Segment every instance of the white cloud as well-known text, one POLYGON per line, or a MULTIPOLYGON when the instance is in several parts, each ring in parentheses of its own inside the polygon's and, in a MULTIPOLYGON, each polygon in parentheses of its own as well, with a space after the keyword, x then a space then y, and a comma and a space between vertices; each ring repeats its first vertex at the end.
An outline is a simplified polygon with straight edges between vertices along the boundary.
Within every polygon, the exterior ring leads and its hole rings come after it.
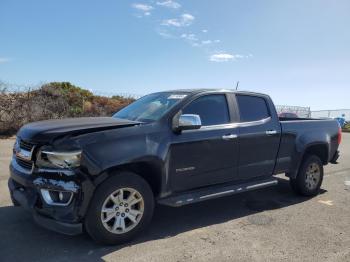
POLYGON ((194 47, 197 47, 201 45, 198 42, 199 40, 196 35, 192 33, 191 34, 187 34, 185 33, 181 35, 181 39, 182 37, 183 39, 194 47))
POLYGON ((235 59, 235 56, 227 53, 217 53, 219 54, 215 54, 211 55, 209 60, 215 62, 225 62, 230 61, 235 59))
POLYGON ((180 21, 177 19, 166 19, 168 20, 163 20, 162 25, 169 26, 181 27, 182 26, 180 21))
POLYGON ((163 20, 161 24, 165 26, 183 27, 191 25, 192 23, 195 19, 195 17, 190 14, 185 13, 187 14, 181 14, 180 18, 171 19, 163 20))
POLYGON ((139 3, 135 3, 131 6, 135 9, 141 12, 143 12, 144 17, 145 16, 147 16, 151 15, 151 11, 154 9, 153 6, 145 4, 139 3))
POLYGON ((192 23, 195 18, 193 15, 189 14, 185 13, 187 14, 183 14, 181 17, 185 24, 186 23, 192 23))
POLYGON ((202 31, 203 33, 207 33, 209 31, 207 29, 203 29, 202 31))
POLYGON ((219 40, 211 40, 209 39, 205 40, 201 40, 196 34, 192 33, 184 33, 180 35, 180 38, 184 39, 184 40, 192 45, 192 46, 197 47, 202 47, 211 45, 215 43, 219 43, 221 41, 219 40))
POLYGON ((181 35, 181 38, 183 38, 187 40, 193 41, 197 41, 198 40, 195 34, 185 34, 185 33, 181 35))
POLYGON ((233 61, 239 59, 247 58, 251 58, 252 56, 251 54, 247 55, 235 54, 234 55, 227 53, 218 53, 210 56, 209 60, 213 62, 224 62, 233 61))
POLYGON ((3 57, 0 57, 0 65, 2 63, 6 63, 11 61, 11 59, 3 57))
POLYGON ((214 40, 214 43, 220 43, 222 41, 220 40, 216 39, 218 40, 214 40))
POLYGON ((172 39, 176 38, 174 35, 165 30, 157 30, 157 33, 162 37, 166 39, 172 39))
POLYGON ((148 12, 146 11, 150 11, 155 8, 152 7, 152 6, 144 4, 136 3, 132 5, 133 8, 143 11, 148 12))
POLYGON ((210 40, 205 40, 201 42, 203 45, 207 45, 212 43, 212 41, 210 40))
POLYGON ((180 8, 181 6, 180 4, 176 2, 171 0, 166 0, 168 1, 158 2, 157 1, 157 5, 166 7, 176 9, 180 8))

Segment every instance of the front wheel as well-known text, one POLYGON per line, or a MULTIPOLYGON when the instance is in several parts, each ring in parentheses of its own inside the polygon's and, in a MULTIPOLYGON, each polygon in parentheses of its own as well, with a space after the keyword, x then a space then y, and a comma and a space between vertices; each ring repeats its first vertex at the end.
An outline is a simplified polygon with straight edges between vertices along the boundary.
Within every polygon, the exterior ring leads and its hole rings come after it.
POLYGON ((318 156, 314 155, 309 155, 305 157, 303 162, 295 179, 290 178, 290 183, 293 190, 297 193, 306 196, 314 196, 318 194, 323 180, 323 176, 324 172, 323 168, 323 164, 321 160, 318 156))
POLYGON ((112 177, 99 186, 96 191, 86 217, 85 222, 85 228, 89 234, 95 241, 106 244, 117 244, 127 242, 139 234, 150 222, 153 214, 154 206, 154 199, 152 191, 147 182, 139 176, 133 173, 127 172, 123 172, 112 177))

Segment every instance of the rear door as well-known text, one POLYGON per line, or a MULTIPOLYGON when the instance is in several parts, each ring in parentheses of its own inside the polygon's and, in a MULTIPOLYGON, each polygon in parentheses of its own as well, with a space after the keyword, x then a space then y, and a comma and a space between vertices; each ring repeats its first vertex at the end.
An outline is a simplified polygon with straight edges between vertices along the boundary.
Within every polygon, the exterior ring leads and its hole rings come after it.
POLYGON ((239 153, 238 176, 242 179, 246 179, 272 175, 274 168, 280 141, 280 125, 275 112, 271 112, 267 102, 269 101, 266 97, 262 96, 236 94, 236 99, 239 111, 240 118, 239 129, 239 153))
POLYGON ((227 94, 208 94, 195 99, 183 108, 182 114, 196 114, 200 116, 202 123, 202 127, 197 130, 185 130, 180 134, 173 134, 170 149, 170 161, 169 170, 172 189, 175 191, 181 191, 196 188, 203 186, 221 183, 237 179, 238 149, 238 144, 237 140, 238 134, 238 129, 234 121, 230 115, 230 106, 233 103, 228 103, 227 94))

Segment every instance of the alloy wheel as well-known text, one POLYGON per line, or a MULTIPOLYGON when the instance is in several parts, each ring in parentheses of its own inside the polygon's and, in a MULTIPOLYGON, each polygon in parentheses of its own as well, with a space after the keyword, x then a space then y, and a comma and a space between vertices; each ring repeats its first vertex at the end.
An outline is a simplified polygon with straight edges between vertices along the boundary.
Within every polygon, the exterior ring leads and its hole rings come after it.
POLYGON ((306 187, 310 190, 312 190, 316 188, 320 180, 321 174, 321 170, 318 164, 316 163, 312 163, 307 167, 306 174, 306 180, 305 178, 306 187))
POLYGON ((101 213, 101 219, 104 227, 110 232, 116 234, 123 234, 131 230, 136 227, 139 223, 143 215, 144 211, 144 200, 141 194, 136 190, 132 188, 120 188, 108 196, 105 200, 102 206, 101 213))

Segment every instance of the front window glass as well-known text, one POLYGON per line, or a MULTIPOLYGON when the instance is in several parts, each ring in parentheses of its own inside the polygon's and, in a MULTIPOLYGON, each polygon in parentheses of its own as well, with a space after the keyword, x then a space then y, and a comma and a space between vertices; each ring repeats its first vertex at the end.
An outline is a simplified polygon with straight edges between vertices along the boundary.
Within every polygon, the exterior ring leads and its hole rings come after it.
POLYGON ((228 107, 225 95, 217 94, 219 95, 207 95, 199 98, 195 100, 183 109, 183 114, 195 114, 200 116, 201 120, 203 126, 226 124, 230 122, 230 119, 228 107))
POLYGON ((135 121, 146 122, 151 122, 159 120, 163 116, 174 106, 188 95, 184 93, 180 93, 162 92, 147 95, 137 100, 119 111, 113 115, 113 117, 135 121))

